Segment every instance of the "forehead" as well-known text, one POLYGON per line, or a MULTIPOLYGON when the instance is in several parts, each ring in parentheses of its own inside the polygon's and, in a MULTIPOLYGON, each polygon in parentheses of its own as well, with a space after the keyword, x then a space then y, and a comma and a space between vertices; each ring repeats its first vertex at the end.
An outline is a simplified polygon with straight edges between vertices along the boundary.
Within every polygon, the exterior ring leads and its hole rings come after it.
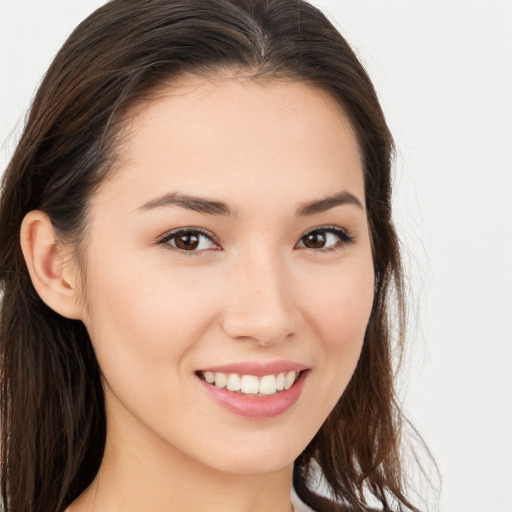
POLYGON ((364 180, 357 141, 349 121, 337 101, 325 91, 304 83, 280 80, 265 81, 223 76, 207 78, 187 77, 159 89, 150 100, 133 109, 127 122, 120 151, 120 163, 111 180, 117 197, 123 196, 137 208, 141 200, 151 200, 156 194, 174 190, 214 197, 230 203, 237 197, 242 203, 244 197, 258 195, 263 200, 270 200, 273 195, 295 198, 297 203, 310 200, 312 196, 329 195, 341 189, 349 189, 364 199, 364 180))

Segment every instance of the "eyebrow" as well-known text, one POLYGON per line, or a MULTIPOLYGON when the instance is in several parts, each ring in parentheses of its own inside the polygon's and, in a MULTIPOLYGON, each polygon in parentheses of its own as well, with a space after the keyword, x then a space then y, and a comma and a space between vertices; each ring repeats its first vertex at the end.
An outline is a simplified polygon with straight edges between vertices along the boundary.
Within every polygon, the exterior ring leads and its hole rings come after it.
POLYGON ((337 194, 318 200, 314 200, 301 205, 297 211, 297 216, 307 216, 327 211, 335 207, 343 205, 354 205, 362 209, 364 209, 360 200, 353 194, 347 191, 343 191, 337 194))
POLYGON ((226 203, 219 201, 212 200, 195 196, 186 195, 176 192, 168 193, 148 202, 138 209, 143 210, 153 209, 163 207, 169 207, 176 206, 209 215, 236 216, 236 213, 232 212, 226 203))
MULTIPOLYGON (((169 207, 176 206, 209 215, 216 215, 237 217, 236 212, 232 211, 226 203, 196 196, 186 195, 176 192, 172 192, 163 195, 146 203, 136 210, 149 210, 162 207, 169 207)), ((354 195, 347 191, 343 191, 334 195, 321 199, 308 202, 301 205, 295 214, 299 217, 308 216, 324 212, 341 205, 353 205, 363 209, 361 201, 354 195)))

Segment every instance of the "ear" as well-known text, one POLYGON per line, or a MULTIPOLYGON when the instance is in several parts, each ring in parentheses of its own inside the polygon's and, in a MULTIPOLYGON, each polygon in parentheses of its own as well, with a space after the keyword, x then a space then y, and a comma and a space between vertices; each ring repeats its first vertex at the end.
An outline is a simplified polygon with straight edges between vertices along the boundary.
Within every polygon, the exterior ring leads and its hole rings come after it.
POLYGON ((76 271, 71 270, 72 262, 69 257, 69 249, 67 253, 56 238, 52 223, 48 215, 41 211, 36 210, 28 213, 23 220, 20 232, 20 241, 22 250, 34 288, 42 300, 52 309, 63 316, 72 319, 82 319, 82 308, 79 303, 77 291, 75 285, 77 278, 76 271))

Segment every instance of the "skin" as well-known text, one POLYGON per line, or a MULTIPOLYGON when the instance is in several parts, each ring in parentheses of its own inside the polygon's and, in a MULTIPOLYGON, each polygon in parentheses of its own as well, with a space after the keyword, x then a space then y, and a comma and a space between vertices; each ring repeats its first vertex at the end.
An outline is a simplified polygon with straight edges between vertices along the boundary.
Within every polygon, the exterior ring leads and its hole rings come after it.
MULTIPOLYGON (((92 198, 85 246, 86 282, 85 304, 79 301, 78 274, 56 248, 49 270, 69 287, 50 304, 85 322, 103 373, 108 425, 106 450, 100 470, 92 485, 69 507, 68 512, 194 511, 227 512, 291 511, 290 490, 293 461, 311 440, 344 391, 357 364, 373 300, 374 276, 364 199, 363 173, 357 144, 347 117, 328 94, 305 84, 279 81, 262 82, 234 77, 187 78, 163 91, 156 100, 138 109, 130 120, 117 170, 92 198), (219 406, 204 390, 195 372, 209 366, 245 361, 267 362, 282 359, 303 363, 310 369, 300 399, 286 412, 272 419, 247 419, 219 406), (178 192, 226 203, 234 215, 210 215, 178 206, 142 207, 165 194, 178 192), (195 254, 160 241, 167 232, 184 227, 204 228, 216 238, 213 242, 205 238, 195 254), (300 206, 345 191, 356 197, 362 205, 343 204, 309 215, 297 216, 300 206), (316 250, 305 245, 306 232, 334 225, 354 236, 354 243, 345 243, 336 235, 328 235, 325 247, 316 250)), ((35 212, 25 222, 26 240, 49 239, 44 216, 35 212)))

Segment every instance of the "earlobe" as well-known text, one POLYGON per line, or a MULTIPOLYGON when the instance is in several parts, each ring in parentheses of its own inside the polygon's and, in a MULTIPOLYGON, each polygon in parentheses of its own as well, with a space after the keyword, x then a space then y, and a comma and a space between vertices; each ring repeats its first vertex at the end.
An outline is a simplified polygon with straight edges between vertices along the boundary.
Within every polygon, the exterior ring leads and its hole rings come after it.
POLYGON ((27 214, 22 223, 20 233, 20 241, 22 250, 29 273, 34 287, 41 299, 52 309, 63 316, 72 319, 82 319, 82 309, 79 304, 77 291, 75 287, 76 277, 70 272, 63 248, 57 241, 52 223, 48 215, 42 211, 34 210, 27 214))

